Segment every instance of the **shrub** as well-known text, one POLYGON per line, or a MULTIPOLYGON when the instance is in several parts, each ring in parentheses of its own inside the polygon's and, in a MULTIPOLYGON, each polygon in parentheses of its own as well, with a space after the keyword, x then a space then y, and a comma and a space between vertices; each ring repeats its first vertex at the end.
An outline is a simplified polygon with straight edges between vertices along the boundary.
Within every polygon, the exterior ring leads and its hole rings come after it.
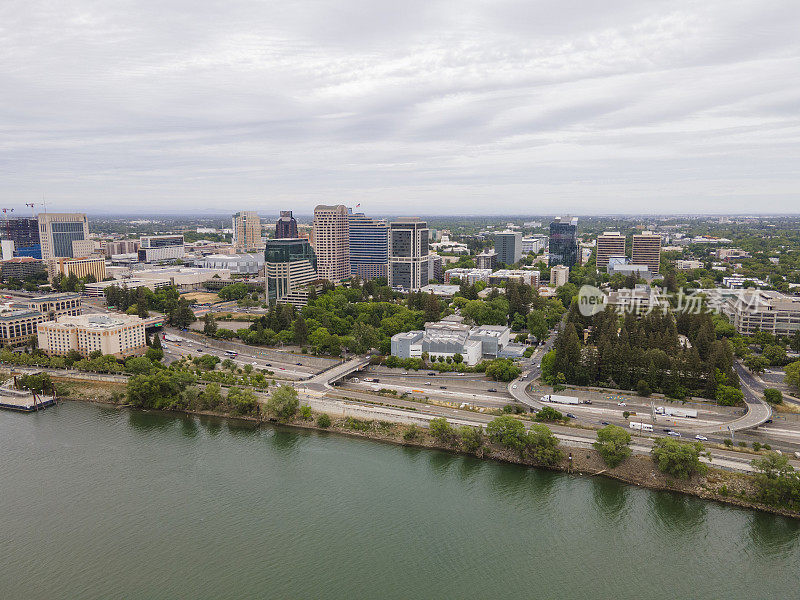
POLYGON ((458 429, 458 435, 463 449, 468 452, 475 453, 483 446, 483 434, 481 429, 464 425, 458 429))
POLYGON ((733 441, 729 438, 725 438, 723 441, 724 445, 729 446, 729 447, 733 445, 733 441))
POLYGON ((636 387, 637 393, 640 396, 646 397, 651 395, 652 393, 651 389, 648 383, 644 379, 640 379, 637 383, 636 387))
POLYGON ((563 414, 553 408, 549 406, 545 406, 536 413, 535 420, 540 422, 555 421, 560 421, 564 419, 563 414))
POLYGON ((352 417, 347 417, 344 423, 344 427, 356 431, 369 431, 372 427, 372 421, 366 421, 362 420, 352 417))
POLYGON ((317 426, 323 428, 327 428, 331 426, 331 420, 330 416, 326 413, 321 413, 317 418, 316 422, 317 426))
POLYGON ((300 407, 300 415, 303 420, 311 420, 312 418, 312 411, 310 406, 305 405, 300 407))
POLYGON ((429 424, 429 432, 439 442, 446 445, 452 445, 455 441, 455 431, 452 426, 448 423, 446 419, 442 417, 438 417, 431 420, 429 424))
POLYGON ((405 441, 410 441, 418 438, 420 434, 420 430, 417 426, 412 424, 405 429, 402 436, 405 441))
POLYGON ((769 444, 763 444, 762 448, 765 450, 770 451, 771 451, 771 445, 769 444))
POLYGON ((753 450, 757 451, 761 449, 761 443, 757 441, 752 442, 752 446, 753 450))

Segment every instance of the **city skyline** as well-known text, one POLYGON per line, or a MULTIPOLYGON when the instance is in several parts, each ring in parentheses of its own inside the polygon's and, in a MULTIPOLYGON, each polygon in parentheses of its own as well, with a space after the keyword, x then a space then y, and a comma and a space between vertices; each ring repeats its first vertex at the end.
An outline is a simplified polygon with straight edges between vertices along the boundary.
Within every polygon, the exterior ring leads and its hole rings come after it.
POLYGON ((243 211, 287 207, 308 215, 316 204, 363 204, 371 214, 473 215, 534 213, 550 205, 575 215, 682 212, 704 214, 796 213, 798 209, 797 73, 800 54, 796 33, 800 4, 783 2, 613 3, 547 6, 523 2, 460 5, 457 12, 447 3, 362 4, 354 1, 277 7, 251 2, 217 8, 181 2, 103 6, 77 1, 56 12, 38 1, 5 9, 0 72, 14 94, 4 97, 2 160, 6 174, 0 186, 5 205, 24 213, 27 202, 100 215, 109 205, 133 211, 173 210, 204 214, 233 199, 243 211))

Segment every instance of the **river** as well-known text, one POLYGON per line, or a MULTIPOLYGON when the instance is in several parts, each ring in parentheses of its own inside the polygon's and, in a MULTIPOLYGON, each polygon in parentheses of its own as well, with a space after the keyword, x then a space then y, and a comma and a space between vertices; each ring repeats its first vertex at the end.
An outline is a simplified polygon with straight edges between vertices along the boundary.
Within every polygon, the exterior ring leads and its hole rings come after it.
POLYGON ((127 411, 81 403, 66 403, 37 414, 0 413, 0 599, 168 599, 313 598, 342 599, 483 598, 538 598, 571 599, 796 598, 800 587, 800 522, 669 493, 654 492, 599 477, 573 476, 328 434, 192 417, 127 411))

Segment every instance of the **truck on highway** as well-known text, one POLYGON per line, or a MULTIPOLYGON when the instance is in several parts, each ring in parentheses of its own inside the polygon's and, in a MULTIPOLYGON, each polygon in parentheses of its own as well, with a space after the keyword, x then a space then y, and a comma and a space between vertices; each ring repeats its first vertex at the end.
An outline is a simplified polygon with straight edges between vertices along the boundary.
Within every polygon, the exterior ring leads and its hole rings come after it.
POLYGON ((662 414, 668 416, 678 417, 693 418, 697 418, 697 410, 691 409, 685 409, 669 407, 662 407, 660 406, 655 408, 655 412, 658 414, 662 414))
POLYGON ((629 422, 629 427, 630 429, 653 432, 653 427, 651 424, 636 422, 629 422))
POLYGON ((548 402, 564 404, 576 405, 581 404, 580 398, 574 397, 550 394, 540 397, 541 402, 548 402))
POLYGON ((176 343, 182 341, 182 339, 171 335, 169 334, 164 334, 163 337, 164 340, 170 342, 174 342, 176 343))

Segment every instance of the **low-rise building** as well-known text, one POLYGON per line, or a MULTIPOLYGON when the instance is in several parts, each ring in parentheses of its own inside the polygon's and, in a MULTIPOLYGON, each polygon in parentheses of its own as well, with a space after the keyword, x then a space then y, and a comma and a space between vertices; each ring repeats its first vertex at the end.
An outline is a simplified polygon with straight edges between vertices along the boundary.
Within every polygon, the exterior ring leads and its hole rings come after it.
POLYGON ((489 278, 492 273, 491 269, 463 268, 453 268, 444 272, 444 282, 449 283, 454 278, 458 278, 459 280, 471 285, 479 281, 489 282, 489 278))
POLYGON ((728 295, 722 306, 722 310, 740 334, 752 334, 760 331, 765 332, 778 336, 791 336, 800 329, 800 297, 786 295, 776 291, 754 290, 748 290, 732 295, 728 295))
POLYGON ((749 258, 751 254, 741 249, 733 248, 721 248, 716 251, 716 257, 720 260, 727 260, 739 258, 749 258))
POLYGON ((466 365, 475 365, 484 357, 496 357, 509 344, 510 328, 503 326, 489 326, 471 327, 463 323, 461 317, 453 315, 438 322, 425 323, 425 331, 413 331, 396 334, 391 340, 391 354, 400 358, 419 358, 426 352, 430 358, 462 356, 466 365))
POLYGON ((93 314, 89 315, 59 317, 56 321, 38 323, 38 336, 39 348, 49 355, 65 355, 71 350, 75 350, 83 356, 87 356, 96 351, 122 359, 132 356, 140 356, 146 352, 145 328, 144 321, 138 317, 127 315, 108 315, 93 314))
POLYGON ((46 267, 44 261, 31 257, 16 257, 0 262, 0 276, 5 282, 9 279, 23 279, 45 273, 46 267))
POLYGON ((745 287, 768 287, 768 283, 754 277, 746 277, 739 275, 723 277, 722 284, 725 287, 731 289, 742 289, 745 287))
POLYGON ((53 258, 48 260, 48 275, 51 280, 60 275, 67 277, 73 275, 79 279, 84 278, 90 275, 94 277, 96 281, 102 281, 106 276, 105 258, 101 257, 84 257, 82 258, 53 258))
POLYGON ((153 236, 142 236, 140 239, 140 246, 138 252, 140 262, 155 262, 181 259, 185 256, 184 235, 155 235, 153 236))
POLYGON ((214 254, 203 257, 197 264, 201 267, 212 269, 226 269, 232 274, 253 275, 258 274, 264 265, 264 256, 259 252, 254 254, 238 254, 230 255, 214 254))
POLYGON ((644 284, 639 284, 632 288, 623 288, 609 293, 606 299, 606 303, 614 308, 620 313, 629 312, 640 314, 656 311, 667 312, 670 308, 669 302, 664 296, 659 288, 654 288, 644 284))
POLYGON ((7 308, 0 311, 0 345, 14 347, 26 345, 31 337, 37 334, 37 325, 48 318, 39 311, 25 308, 16 309, 12 308, 7 308))
POLYGON ((676 261, 676 269, 680 271, 688 271, 703 268, 703 263, 698 260, 682 260, 680 259, 676 261))
POLYGON ((76 316, 82 314, 82 300, 81 295, 77 293, 66 292, 41 296, 25 300, 15 303, 15 308, 24 308, 36 311, 45 315, 46 319, 52 319, 64 316, 76 316))
POLYGON ((456 285, 430 284, 421 288, 420 291, 427 294, 431 293, 437 296, 449 298, 454 296, 460 289, 460 286, 456 285))
POLYGON ((510 269, 500 269, 490 274, 489 279, 489 285, 497 285, 512 280, 529 285, 534 287, 538 287, 540 280, 540 271, 536 270, 510 269))

